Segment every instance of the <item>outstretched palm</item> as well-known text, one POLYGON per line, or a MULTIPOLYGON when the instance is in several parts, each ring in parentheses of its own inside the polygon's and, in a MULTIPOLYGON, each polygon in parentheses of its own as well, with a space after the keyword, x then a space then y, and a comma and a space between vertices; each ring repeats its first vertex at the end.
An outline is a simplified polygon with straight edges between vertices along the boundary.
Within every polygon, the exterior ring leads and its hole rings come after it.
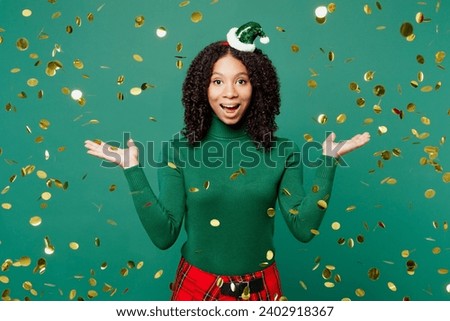
POLYGON ((353 136, 351 139, 338 142, 334 141, 336 137, 335 133, 333 132, 325 140, 322 145, 323 150, 323 154, 328 156, 339 157, 344 155, 366 144, 370 139, 370 134, 367 132, 353 136))
POLYGON ((128 148, 124 149, 118 148, 105 143, 100 141, 85 140, 85 146, 87 149, 87 153, 97 157, 117 164, 123 168, 128 168, 139 164, 139 150, 131 139, 127 142, 128 148))

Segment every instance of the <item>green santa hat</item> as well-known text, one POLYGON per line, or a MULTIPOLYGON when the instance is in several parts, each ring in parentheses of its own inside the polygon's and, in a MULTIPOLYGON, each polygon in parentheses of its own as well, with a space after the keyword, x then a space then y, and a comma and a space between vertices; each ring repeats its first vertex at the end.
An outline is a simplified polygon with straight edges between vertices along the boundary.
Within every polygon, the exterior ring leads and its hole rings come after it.
POLYGON ((235 27, 230 29, 230 30, 227 34, 227 40, 230 46, 240 51, 253 52, 256 47, 254 43, 257 36, 261 37, 260 38, 260 42, 264 44, 269 43, 269 39, 264 33, 259 23, 253 22, 249 22, 238 28, 235 27))

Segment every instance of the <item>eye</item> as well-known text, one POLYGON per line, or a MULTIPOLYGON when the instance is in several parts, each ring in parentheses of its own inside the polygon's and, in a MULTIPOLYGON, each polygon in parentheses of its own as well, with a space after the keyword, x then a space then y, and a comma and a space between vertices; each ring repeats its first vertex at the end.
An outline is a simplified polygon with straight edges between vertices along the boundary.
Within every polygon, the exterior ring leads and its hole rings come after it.
POLYGON ((247 84, 247 80, 243 79, 239 79, 237 82, 238 84, 243 85, 247 84))
POLYGON ((216 79, 212 81, 212 83, 218 85, 222 84, 222 81, 218 79, 216 79))

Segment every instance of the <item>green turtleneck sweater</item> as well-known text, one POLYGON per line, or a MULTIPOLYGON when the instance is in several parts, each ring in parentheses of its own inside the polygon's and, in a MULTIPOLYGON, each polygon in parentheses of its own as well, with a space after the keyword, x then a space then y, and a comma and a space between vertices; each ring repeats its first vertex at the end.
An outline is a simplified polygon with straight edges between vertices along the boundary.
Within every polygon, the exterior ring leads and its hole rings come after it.
POLYGON ((188 262, 201 269, 212 273, 226 275, 240 275, 257 271, 273 263, 275 259, 275 251, 273 242, 274 228, 274 215, 282 215, 293 235, 302 242, 308 242, 315 234, 324 216, 331 192, 337 161, 330 156, 322 156, 318 161, 311 187, 303 188, 303 166, 299 147, 290 140, 277 138, 272 149, 267 152, 258 148, 243 129, 226 125, 214 116, 208 135, 197 145, 191 147, 183 137, 171 140, 169 148, 162 151, 162 166, 158 169, 159 195, 155 195, 145 175, 142 167, 136 166, 124 170, 136 209, 144 228, 155 245, 165 250, 175 243, 184 221, 187 239, 182 248, 182 255, 188 262))

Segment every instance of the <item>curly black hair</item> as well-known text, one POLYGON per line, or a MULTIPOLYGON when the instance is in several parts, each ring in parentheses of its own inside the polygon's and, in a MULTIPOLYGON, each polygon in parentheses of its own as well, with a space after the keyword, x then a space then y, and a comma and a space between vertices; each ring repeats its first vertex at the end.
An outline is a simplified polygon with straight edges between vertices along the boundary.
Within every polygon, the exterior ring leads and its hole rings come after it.
POLYGON ((271 147, 274 137, 274 132, 278 129, 275 118, 280 112, 280 86, 276 70, 271 61, 259 48, 252 52, 245 52, 234 49, 225 41, 219 41, 206 46, 193 60, 187 72, 182 89, 182 102, 185 109, 184 118, 185 127, 183 128, 182 133, 191 145, 201 140, 206 136, 211 124, 213 112, 209 104, 207 92, 215 62, 225 55, 230 54, 241 61, 247 69, 252 87, 252 97, 249 107, 241 121, 245 123, 245 130, 258 147, 262 147, 267 150, 271 147))

